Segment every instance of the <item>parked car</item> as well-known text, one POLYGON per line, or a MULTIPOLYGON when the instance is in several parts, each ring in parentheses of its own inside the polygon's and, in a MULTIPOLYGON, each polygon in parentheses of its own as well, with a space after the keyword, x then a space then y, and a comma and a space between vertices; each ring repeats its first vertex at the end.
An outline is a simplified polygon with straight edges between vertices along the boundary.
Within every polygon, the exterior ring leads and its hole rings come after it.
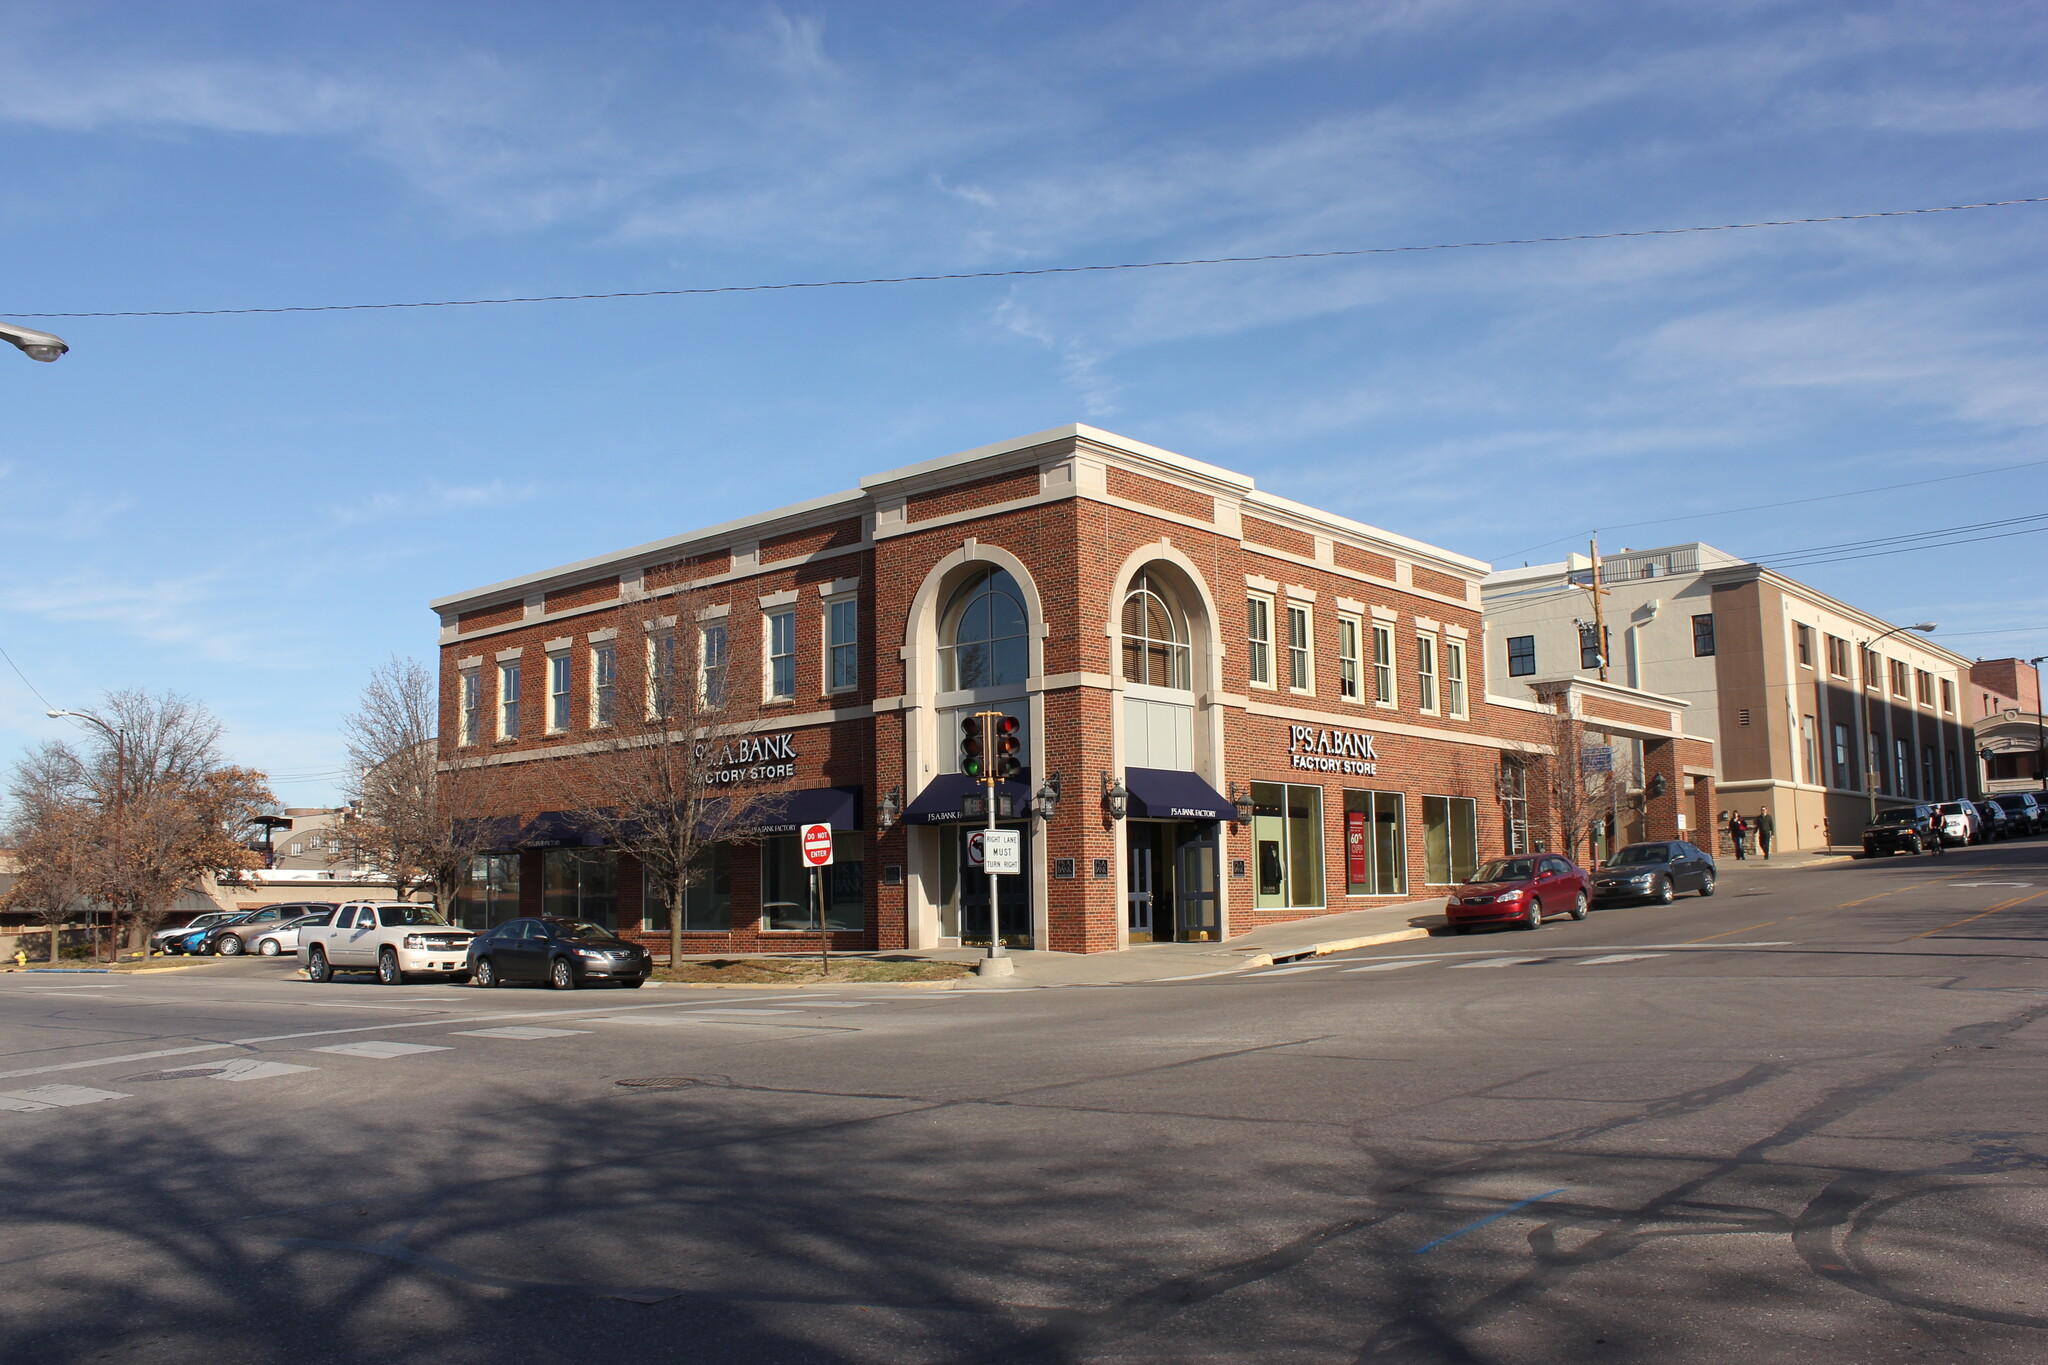
POLYGON ((228 920, 197 927, 188 926, 165 941, 165 951, 172 955, 202 955, 210 952, 213 936, 223 923, 228 923, 240 916, 230 916, 228 920))
POLYGON ((2044 813, 2036 797, 2031 793, 2002 793, 1991 798, 1992 803, 2002 809, 2013 822, 2015 834, 2032 835, 2041 833, 2044 822, 2044 813))
POLYGON ((404 902, 353 902, 342 905, 330 923, 301 926, 297 955, 311 981, 330 982, 338 970, 373 969, 382 984, 398 985, 414 974, 435 974, 466 981, 469 976, 467 950, 473 931, 450 925, 433 905, 404 902))
POLYGON ((1980 798, 1973 802, 1979 812, 1983 825, 1983 842, 1993 842, 2010 837, 2013 832, 2013 822, 2003 809, 1990 800, 1980 798))
POLYGON ((1983 841, 1982 818, 1973 802, 1957 800, 1940 803, 1935 808, 1939 832, 1945 847, 1956 847, 1983 841))
MULTIPOLYGON (((529 918, 510 921, 474 938, 468 948, 469 974, 476 985, 487 988, 509 981, 546 981, 556 989, 565 990, 599 980, 615 981, 629 988, 638 988, 652 973, 652 957, 644 947, 621 940, 612 930, 590 922, 547 918, 529 918)), ((1577 914, 1583 918, 1583 896, 1577 914)))
POLYGON ((336 907, 329 906, 261 931, 249 943, 249 951, 262 956, 278 956, 288 952, 295 952, 299 941, 300 932, 303 928, 327 924, 335 914, 336 907))
POLYGON ((258 936, 285 923, 299 920, 319 910, 333 911, 335 904, 330 902, 293 903, 262 907, 216 926, 210 944, 210 950, 223 956, 237 956, 249 951, 258 936))
POLYGON ((1921 854, 1939 837, 1936 830, 1936 810, 1933 806, 1916 804, 1889 808, 1879 812, 1875 820, 1866 827, 1862 837, 1863 857, 1870 858, 1904 853, 1921 854))
POLYGON ((181 940, 188 936, 192 931, 217 926, 225 921, 237 917, 242 911, 213 911, 203 913, 186 923, 178 926, 160 928, 152 933, 150 940, 150 951, 175 953, 183 950, 171 946, 174 940, 181 940))
POLYGON ((1479 868, 1447 901, 1446 917, 1454 933, 1464 933, 1477 924, 1510 923, 1526 929, 1537 929, 1547 917, 1566 912, 1575 920, 1584 920, 1589 906, 1586 872, 1561 856, 1553 854, 1527 854, 1492 861, 1479 868))
POLYGON ((1718 868, 1712 855, 1684 840, 1633 843, 1622 848, 1592 875, 1592 896, 1596 904, 1627 899, 1645 899, 1668 906, 1681 891, 1695 891, 1704 898, 1714 894, 1718 868))

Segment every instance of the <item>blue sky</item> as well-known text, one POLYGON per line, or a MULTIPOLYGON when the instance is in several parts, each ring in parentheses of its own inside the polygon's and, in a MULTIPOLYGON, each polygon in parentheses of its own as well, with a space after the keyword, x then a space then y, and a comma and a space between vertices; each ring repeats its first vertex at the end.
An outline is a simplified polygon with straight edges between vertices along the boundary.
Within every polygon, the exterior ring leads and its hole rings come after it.
MULTIPOLYGON (((851 485, 861 474, 1079 420, 1254 474, 1264 488, 1506 564, 1550 559, 1595 526, 1609 548, 1703 538, 1748 555, 2048 511, 2048 465, 1895 492, 1630 530, 1625 524, 2048 460, 2048 205, 1803 228, 1310 262, 687 299, 264 317, 50 320, 75 349, 55 366, 0 355, 0 643, 53 704, 83 706, 108 687, 174 688, 207 702, 292 805, 330 800, 337 721, 378 659, 434 651, 430 597, 851 485)), ((0 4, 0 315, 568 293, 1463 241, 1870 211, 2048 194, 2048 13, 2037 4, 1475 3, 1186 0, 1098 4, 129 4, 0 4)), ((1902 622, 1933 616, 1966 655, 2048 652, 2048 632, 1962 635, 2042 622, 2041 538, 1804 569, 1816 585, 1902 622)), ((58 728, 16 676, 0 670, 0 762, 58 728)))

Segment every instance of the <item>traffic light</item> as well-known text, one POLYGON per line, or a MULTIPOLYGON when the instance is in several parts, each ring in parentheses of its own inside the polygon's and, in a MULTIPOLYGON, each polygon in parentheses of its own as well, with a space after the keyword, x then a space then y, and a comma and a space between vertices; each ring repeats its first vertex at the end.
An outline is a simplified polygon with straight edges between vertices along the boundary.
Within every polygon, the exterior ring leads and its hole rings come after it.
POLYGON ((961 726, 960 772, 978 780, 984 778, 986 772, 985 757, 988 751, 984 715, 972 714, 963 718, 961 726))
POLYGON ((1021 749, 1021 724, 1016 717, 997 712, 982 712, 962 717, 960 743, 960 772, 979 781, 1009 781, 1020 776, 1023 769, 1021 749))
POLYGON ((992 757, 994 775, 998 781, 1014 780, 1022 773, 1020 722, 1013 716, 998 714, 991 717, 993 730, 992 757))

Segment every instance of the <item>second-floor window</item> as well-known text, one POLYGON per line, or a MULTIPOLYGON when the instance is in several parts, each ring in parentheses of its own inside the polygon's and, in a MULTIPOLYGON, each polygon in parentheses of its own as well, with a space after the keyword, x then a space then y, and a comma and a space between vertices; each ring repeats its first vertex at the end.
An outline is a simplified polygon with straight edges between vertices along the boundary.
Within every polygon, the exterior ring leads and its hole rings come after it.
POLYGON ((1603 634, 1610 634, 1592 623, 1582 623, 1579 627, 1581 650, 1581 670, 1596 670, 1602 667, 1605 657, 1603 634))
POLYGON ((1826 640, 1829 672, 1833 676, 1846 678, 1849 673, 1849 645, 1846 639, 1828 634, 1826 640))
POLYGON ((1953 713, 1955 709, 1955 691, 1953 681, 1944 677, 1940 682, 1941 708, 1944 713, 1953 713))
POLYGON ((1813 650, 1813 628, 1808 625, 1795 623, 1796 658, 1801 666, 1812 667, 1814 663, 1813 650))
POLYGON ((1271 661, 1272 639, 1272 601, 1261 597, 1250 597, 1247 602, 1248 662, 1249 680, 1254 683, 1268 684, 1272 682, 1271 661))
POLYGON ((1694 615, 1692 619, 1693 641, 1695 657, 1706 657, 1715 655, 1715 626, 1713 613, 1694 615))
POLYGON ((560 732, 570 728, 571 722, 572 655, 565 651, 548 656, 548 714, 547 727, 550 732, 560 732))
POLYGON ((1376 623, 1373 628, 1373 649, 1375 688, 1374 699, 1376 703, 1391 706, 1396 704, 1393 630, 1391 626, 1376 623))
POLYGON ((829 603, 827 607, 826 632, 827 636, 828 688, 834 691, 854 689, 858 683, 858 600, 850 598, 829 603))
POLYGON ((1536 659, 1535 636, 1507 637, 1507 657, 1508 673, 1510 677, 1530 676, 1536 673, 1536 659))
POLYGON ((1903 697, 1908 695, 1908 665, 1902 660, 1888 660, 1891 683, 1891 690, 1894 695, 1903 697))
POLYGON ((516 738, 519 733, 519 709, 521 682, 521 665, 515 661, 499 665, 499 737, 504 738, 516 738))
POLYGON ((592 678, 592 724, 596 726, 609 726, 615 722, 616 670, 616 646, 607 643, 595 646, 591 652, 592 678))
POLYGON ((778 611, 767 616, 767 694, 770 699, 792 699, 796 693, 796 614, 792 611, 778 611))
POLYGON ((1934 701, 1934 677, 1929 671, 1915 669, 1916 677, 1917 701, 1923 705, 1933 706, 1934 701))
POLYGON ((1418 709, 1424 712, 1434 712, 1438 709, 1437 692, 1438 673, 1437 668, 1437 638, 1430 635, 1418 635, 1416 660, 1418 709))
POLYGON ((1338 621, 1339 694, 1344 700, 1355 701, 1360 699, 1359 621, 1355 618, 1340 617, 1338 621))
POLYGON ((651 719, 666 719, 674 713, 676 701, 677 665, 676 639, 673 633, 664 633, 650 638, 648 642, 648 714, 651 719))
POLYGON ((1467 713, 1467 691, 1465 675, 1465 646, 1463 640, 1447 639, 1443 643, 1443 686, 1447 715, 1456 718, 1464 718, 1467 713))
POLYGON ((481 672, 473 670, 461 673, 460 679, 460 743, 464 745, 474 745, 480 742, 482 691, 481 672))
POLYGON ((1290 604, 1287 608, 1288 646, 1288 675, 1290 689, 1297 691, 1309 691, 1313 685, 1310 664, 1311 635, 1309 611, 1307 607, 1290 604))
POLYGON ((727 626, 722 623, 706 625, 700 632, 700 667, 699 694, 705 707, 714 710, 723 705, 726 695, 728 648, 727 626))

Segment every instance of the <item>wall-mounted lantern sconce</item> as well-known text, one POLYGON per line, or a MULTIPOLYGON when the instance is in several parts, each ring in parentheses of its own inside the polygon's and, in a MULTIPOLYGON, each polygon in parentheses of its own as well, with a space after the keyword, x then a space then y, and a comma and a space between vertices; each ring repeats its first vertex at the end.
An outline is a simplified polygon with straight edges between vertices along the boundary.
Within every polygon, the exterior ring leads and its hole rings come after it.
POLYGON ((1113 783, 1111 777, 1105 771, 1102 775, 1102 791, 1104 803, 1112 820, 1119 821, 1124 819, 1128 811, 1129 793, 1120 782, 1113 783))
POLYGON ((1237 824, 1246 824, 1251 821, 1253 813, 1253 804, 1251 796, 1240 784, 1233 781, 1229 798, 1235 809, 1235 819, 1237 824))
POLYGON ((1062 774, 1055 771, 1034 795, 1034 801, 1042 818, 1049 824, 1054 817, 1062 792, 1062 774))
POLYGON ((886 831, 894 827, 900 819, 901 811, 900 799, 901 787, 895 787, 881 797, 878 807, 878 824, 881 830, 886 831))

